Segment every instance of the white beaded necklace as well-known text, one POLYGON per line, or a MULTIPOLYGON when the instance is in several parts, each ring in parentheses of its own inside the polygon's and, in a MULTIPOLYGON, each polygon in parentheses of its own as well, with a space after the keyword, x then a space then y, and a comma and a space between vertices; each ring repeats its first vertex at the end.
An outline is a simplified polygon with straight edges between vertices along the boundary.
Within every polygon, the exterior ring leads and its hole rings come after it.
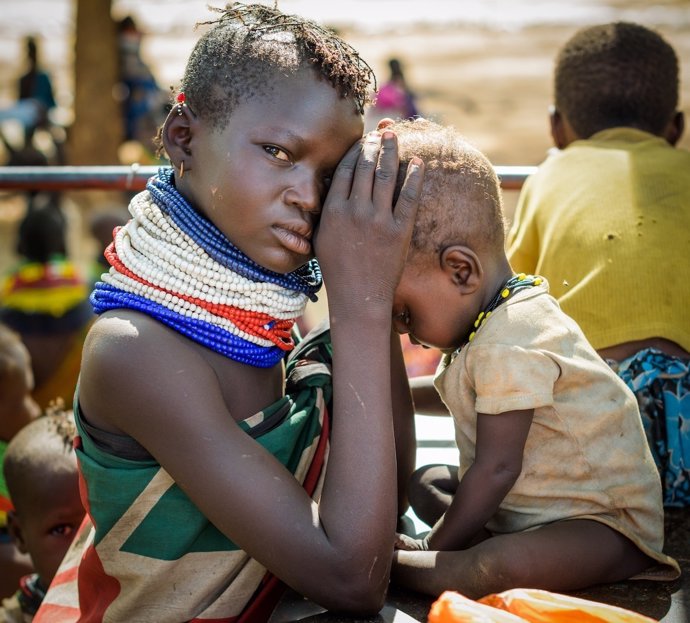
MULTIPOLYGON (((272 283, 251 280, 218 263, 195 241, 182 230, 153 200, 149 192, 145 191, 133 197, 129 207, 132 218, 127 224, 116 231, 113 243, 108 251, 111 267, 102 277, 102 281, 112 287, 155 303, 179 315, 208 323, 259 346, 271 347, 284 340, 271 339, 241 327, 233 316, 254 322, 263 315, 280 320, 292 322, 303 314, 308 298, 307 294, 272 283)), ((264 331, 271 329, 262 322, 264 331)))

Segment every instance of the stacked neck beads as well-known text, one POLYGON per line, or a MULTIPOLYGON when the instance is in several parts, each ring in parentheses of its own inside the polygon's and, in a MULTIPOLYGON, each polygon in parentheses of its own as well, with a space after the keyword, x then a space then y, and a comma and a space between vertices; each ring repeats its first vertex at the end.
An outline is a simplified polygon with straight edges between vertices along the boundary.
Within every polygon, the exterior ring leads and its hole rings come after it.
POLYGON ((146 313, 182 334, 215 351, 236 361, 258 367, 272 367, 294 346, 291 330, 295 320, 303 313, 308 297, 314 297, 321 284, 321 273, 315 260, 295 272, 284 275, 264 269, 241 252, 211 223, 191 207, 172 185, 172 169, 161 169, 158 176, 149 181, 146 191, 135 196, 128 207, 133 218, 115 233, 114 240, 105 252, 111 267, 96 286, 91 298, 96 313, 123 307, 146 313))

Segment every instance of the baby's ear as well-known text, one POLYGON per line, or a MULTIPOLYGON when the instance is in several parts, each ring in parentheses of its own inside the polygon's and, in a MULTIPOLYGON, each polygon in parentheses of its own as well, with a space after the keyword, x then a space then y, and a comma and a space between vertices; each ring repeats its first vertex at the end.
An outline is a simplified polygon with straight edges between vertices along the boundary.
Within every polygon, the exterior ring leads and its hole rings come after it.
POLYGON ((16 515, 16 511, 7 511, 7 526, 8 532, 20 553, 28 553, 22 531, 20 522, 16 515))
POLYGON ((461 245, 452 245, 445 248, 441 253, 440 260, 442 269, 453 282, 462 294, 469 294, 477 290, 480 286, 483 275, 483 270, 480 259, 474 251, 468 247, 461 245))

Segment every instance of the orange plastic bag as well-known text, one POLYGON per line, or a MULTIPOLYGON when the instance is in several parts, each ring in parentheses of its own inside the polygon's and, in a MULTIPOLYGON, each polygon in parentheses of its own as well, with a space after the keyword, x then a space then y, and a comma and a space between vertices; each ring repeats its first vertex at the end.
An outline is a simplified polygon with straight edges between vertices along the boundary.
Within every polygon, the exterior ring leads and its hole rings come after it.
POLYGON ((525 623, 525 619, 470 599, 456 592, 446 591, 432 604, 427 623, 525 623))
POLYGON ((455 592, 445 591, 432 606, 428 619, 429 623, 655 623, 655 620, 629 610, 610 605, 537 589, 513 589, 501 593, 488 595, 477 601, 473 601, 455 592))

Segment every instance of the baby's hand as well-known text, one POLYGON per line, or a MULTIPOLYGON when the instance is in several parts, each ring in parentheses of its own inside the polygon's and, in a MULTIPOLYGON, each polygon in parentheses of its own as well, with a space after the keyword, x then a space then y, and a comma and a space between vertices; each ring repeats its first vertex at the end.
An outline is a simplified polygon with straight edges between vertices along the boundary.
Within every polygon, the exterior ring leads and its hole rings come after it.
POLYGON ((425 539, 416 539, 404 534, 397 533, 394 545, 395 549, 410 551, 424 551, 428 549, 427 544, 425 539))
POLYGON ((329 306, 345 312, 361 313, 367 309, 385 310, 385 314, 390 315, 393 295, 401 274, 408 250, 423 180, 423 162, 414 158, 408 168, 407 177, 397 201, 393 201, 399 165, 396 135, 388 130, 370 133, 343 158, 336 171, 326 200, 315 242, 317 256, 321 265, 329 296, 329 306))

